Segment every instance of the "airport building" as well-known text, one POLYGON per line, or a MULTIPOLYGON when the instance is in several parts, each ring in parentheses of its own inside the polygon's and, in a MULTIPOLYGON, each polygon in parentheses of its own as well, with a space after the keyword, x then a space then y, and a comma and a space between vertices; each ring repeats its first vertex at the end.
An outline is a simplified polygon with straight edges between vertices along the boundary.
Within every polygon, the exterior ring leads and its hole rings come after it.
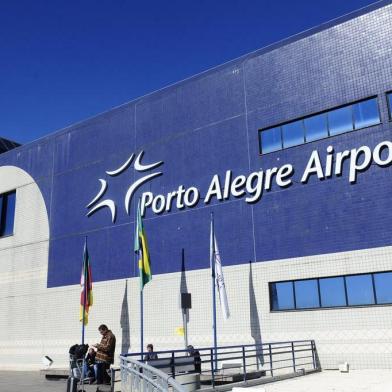
POLYGON ((0 369, 40 369, 42 355, 51 356, 56 367, 67 366, 69 346, 81 341, 80 304, 80 281, 84 242, 87 235, 92 272, 94 301, 85 335, 88 343, 99 341, 98 326, 106 323, 117 337, 117 353, 140 350, 139 278, 134 245, 136 206, 141 201, 152 266, 153 280, 144 287, 144 341, 159 350, 182 348, 185 340, 178 332, 183 322, 179 301, 181 290, 193 295, 188 325, 189 343, 202 348, 213 344, 210 257, 210 214, 214 214, 215 232, 222 262, 231 317, 225 321, 217 303, 218 345, 314 339, 322 368, 333 368, 345 360, 354 368, 392 368, 392 9, 391 1, 383 1, 247 55, 22 146, 0 139, 0 331, 0 369))

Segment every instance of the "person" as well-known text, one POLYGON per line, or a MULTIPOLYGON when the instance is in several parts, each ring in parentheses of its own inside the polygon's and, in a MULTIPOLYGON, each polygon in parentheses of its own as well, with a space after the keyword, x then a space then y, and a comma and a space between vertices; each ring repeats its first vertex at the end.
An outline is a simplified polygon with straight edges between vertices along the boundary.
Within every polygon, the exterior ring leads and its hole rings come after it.
POLYGON ((158 359, 158 355, 153 351, 153 346, 152 344, 148 344, 147 347, 147 353, 144 357, 144 361, 148 361, 158 359))
POLYGON ((195 367, 195 371, 201 373, 201 361, 200 352, 193 347, 193 345, 188 345, 187 348, 189 356, 193 356, 194 358, 195 367))
POLYGON ((83 370, 84 378, 87 379, 91 383, 95 381, 95 374, 94 369, 95 359, 96 353, 93 347, 90 347, 84 361, 84 372, 83 370))
POLYGON ((83 359, 85 356, 88 350, 88 345, 86 344, 76 344, 72 346, 71 346, 69 350, 70 358, 70 366, 72 373, 73 377, 80 378, 81 376, 81 371, 80 367, 82 366, 83 359))
POLYGON ((102 337, 100 343, 93 345, 96 351, 94 368, 95 376, 95 380, 96 384, 110 384, 110 377, 106 371, 110 368, 110 364, 113 364, 114 360, 114 355, 116 342, 116 338, 114 334, 108 328, 104 323, 98 327, 98 331, 99 331, 102 337))

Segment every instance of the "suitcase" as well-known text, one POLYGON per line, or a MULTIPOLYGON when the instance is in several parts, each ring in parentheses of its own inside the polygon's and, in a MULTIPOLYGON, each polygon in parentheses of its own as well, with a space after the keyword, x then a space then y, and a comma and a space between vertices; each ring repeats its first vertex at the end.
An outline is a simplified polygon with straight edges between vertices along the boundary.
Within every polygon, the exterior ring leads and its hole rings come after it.
POLYGON ((67 392, 78 392, 78 388, 77 388, 79 380, 79 379, 76 378, 71 376, 67 380, 67 392))

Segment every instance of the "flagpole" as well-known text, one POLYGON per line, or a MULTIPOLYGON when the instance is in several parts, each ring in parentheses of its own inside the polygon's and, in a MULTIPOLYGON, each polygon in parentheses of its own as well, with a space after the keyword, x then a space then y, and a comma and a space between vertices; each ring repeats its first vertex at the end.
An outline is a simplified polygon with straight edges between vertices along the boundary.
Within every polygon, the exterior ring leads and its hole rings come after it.
MULTIPOLYGON (((84 344, 84 317, 86 313, 86 305, 83 305, 83 312, 82 327, 82 344, 84 344)), ((86 297, 85 298, 86 300, 86 297)))
MULTIPOLYGON (((144 338, 144 314, 143 309, 144 311, 143 294, 143 285, 141 282, 140 293, 140 350, 141 360, 143 360, 144 338)), ((136 221, 139 213, 140 197, 136 208, 136 221)), ((142 279, 142 272, 139 265, 139 274, 140 282, 142 279)), ((136 263, 138 263, 140 259, 141 256, 139 251, 137 255, 137 259, 136 263)), ((138 241, 140 241, 139 238, 138 241)))
POLYGON ((144 335, 143 330, 144 332, 143 319, 143 290, 141 287, 140 294, 140 306, 141 322, 140 327, 141 325, 141 351, 140 349, 141 355, 141 360, 143 360, 143 346, 144 348, 143 339, 144 335))
MULTIPOLYGON (((184 336, 184 342, 185 348, 187 351, 188 343, 188 330, 187 325, 189 320, 188 315, 189 309, 187 308, 183 308, 181 305, 182 309, 183 322, 184 336)), ((184 248, 182 248, 182 270, 181 274, 184 274, 184 279, 186 283, 185 272, 185 259, 184 248)), ((182 295, 182 288, 181 286, 180 289, 180 295, 182 295)), ((183 277, 181 275, 181 285, 182 287, 182 281, 183 277)), ((187 293, 187 288, 186 291, 187 293)))
POLYGON ((84 344, 85 328, 84 322, 85 318, 85 305, 84 303, 83 310, 82 326, 82 345, 84 344))
POLYGON ((211 261, 212 290, 213 312, 213 327, 214 349, 214 371, 218 370, 217 369, 217 338, 216 317, 216 300, 215 277, 215 245, 214 222, 214 216, 212 211, 211 213, 211 261))
MULTIPOLYGON (((83 295, 84 297, 83 304, 83 308, 82 329, 82 345, 84 345, 85 335, 85 313, 87 297, 87 291, 86 286, 87 282, 86 275, 86 262, 87 240, 87 236, 85 236, 85 242, 83 260, 83 267, 84 285, 83 289, 84 291, 83 295)), ((82 392, 84 392, 84 381, 85 357, 83 357, 82 367, 81 380, 82 388, 82 392)))
POLYGON ((85 310, 87 298, 86 281, 86 274, 85 269, 86 271, 86 264, 85 266, 86 261, 85 258, 87 243, 87 236, 85 236, 85 242, 83 260, 83 274, 84 278, 83 279, 84 284, 83 291, 84 289, 83 296, 84 296, 83 303, 83 309, 82 328, 82 345, 84 344, 85 334, 85 310))
POLYGON ((144 344, 143 345, 144 329, 144 320, 143 291, 144 287, 152 278, 150 260, 148 249, 147 239, 145 233, 142 220, 140 205, 140 198, 139 201, 136 216, 136 226, 135 239, 134 250, 139 256, 139 265, 140 287, 140 339, 141 347, 140 352, 141 356, 141 360, 143 360, 144 344))

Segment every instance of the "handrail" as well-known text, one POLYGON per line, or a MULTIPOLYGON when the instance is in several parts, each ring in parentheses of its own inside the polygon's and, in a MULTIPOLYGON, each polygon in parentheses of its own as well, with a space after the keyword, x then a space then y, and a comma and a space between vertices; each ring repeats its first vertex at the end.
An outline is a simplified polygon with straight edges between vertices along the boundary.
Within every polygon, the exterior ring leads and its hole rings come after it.
MULTIPOLYGON (((269 343, 256 343, 254 344, 244 344, 240 345, 222 346, 217 346, 216 348, 217 350, 222 349, 229 349, 243 347, 257 347, 268 346, 269 343)), ((293 341, 288 341, 276 342, 270 343, 274 345, 279 345, 288 344, 287 348, 288 347, 291 347, 292 342, 296 344, 299 343, 305 343, 310 344, 308 343, 312 340, 297 340, 293 341)), ((157 354, 170 352, 173 353, 187 352, 187 350, 185 349, 177 349, 177 350, 155 351, 157 354)), ((139 356, 139 357, 143 354, 147 354, 146 352, 140 353, 141 352, 137 352, 135 353, 131 353, 123 354, 121 355, 125 357, 132 356, 139 356)), ((210 347, 198 347, 199 352, 200 351, 209 350, 212 348, 210 347)))
POLYGON ((166 392, 170 389, 174 392, 185 392, 185 388, 181 384, 177 383, 173 377, 153 367, 132 358, 121 355, 120 360, 121 376, 122 392, 166 392))
POLYGON ((257 378, 261 381, 289 375, 296 376, 311 372, 321 370, 314 340, 299 340, 295 341, 273 342, 232 346, 208 347, 198 348, 192 355, 185 349, 162 351, 157 351, 158 358, 154 368, 154 359, 147 364, 140 360, 147 353, 129 353, 121 356, 121 365, 123 392, 167 392, 169 389, 178 392, 194 391, 200 388, 200 384, 209 392, 222 388, 227 388, 230 383, 237 385, 240 381, 246 385, 250 382, 254 384, 257 378), (188 357, 193 357, 194 368, 190 367, 189 361, 185 363, 182 359, 188 357))

